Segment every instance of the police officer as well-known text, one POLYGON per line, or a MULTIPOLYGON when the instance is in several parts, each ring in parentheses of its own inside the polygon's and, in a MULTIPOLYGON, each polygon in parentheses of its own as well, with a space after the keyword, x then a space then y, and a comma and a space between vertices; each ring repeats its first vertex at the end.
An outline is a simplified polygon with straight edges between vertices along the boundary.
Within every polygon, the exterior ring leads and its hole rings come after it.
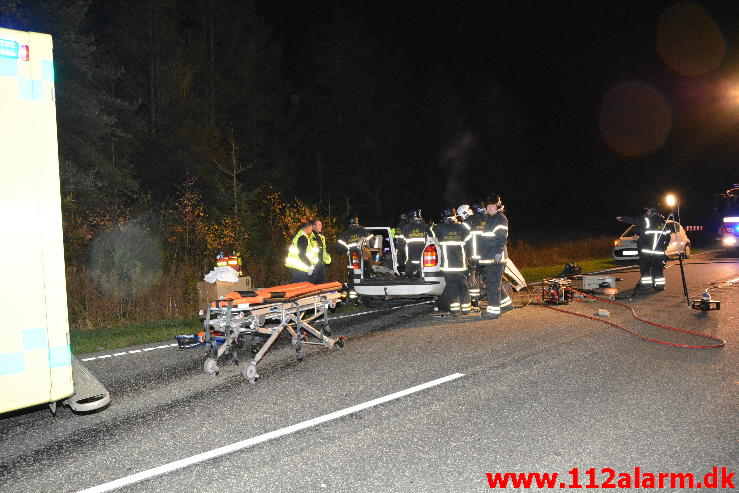
POLYGON ((445 291, 450 301, 449 308, 451 315, 469 314, 471 307, 467 274, 467 260, 469 243, 471 236, 468 228, 456 221, 454 209, 444 209, 441 215, 442 223, 430 227, 430 234, 436 238, 441 248, 441 268, 446 284, 445 291))
POLYGON ((640 280, 639 287, 645 289, 653 287, 658 290, 665 290, 664 264, 666 257, 665 253, 670 241, 670 236, 675 230, 674 226, 667 223, 664 217, 659 211, 658 206, 649 206, 644 208, 645 212, 642 216, 635 218, 627 216, 618 216, 616 220, 635 225, 639 255, 640 280))
POLYGON ((327 251, 326 246, 326 241, 325 237, 322 233, 322 223, 319 219, 312 220, 312 234, 309 238, 310 242, 310 248, 315 250, 317 261, 310 279, 314 284, 321 284, 326 282, 326 266, 330 264, 332 260, 330 255, 327 251))
MULTIPOLYGON (((349 296, 350 300, 357 300, 357 295, 353 288, 355 279, 362 277, 360 272, 355 272, 354 265, 354 256, 360 265, 363 253, 362 248, 365 242, 370 240, 374 235, 359 224, 359 220, 357 215, 352 215, 348 222, 348 229, 343 232, 339 237, 336 246, 338 253, 347 252, 347 265, 350 291, 349 296)), ((368 266, 367 262, 364 266, 368 266)))
POLYGON ((502 202, 498 194, 491 194, 484 203, 486 213, 488 217, 480 237, 479 252, 480 257, 479 262, 485 268, 488 304, 486 311, 482 312, 482 318, 491 319, 498 319, 504 313, 513 308, 511 299, 502 289, 502 278, 507 257, 508 220, 502 212, 502 202))
POLYGON ((309 237, 312 235, 313 227, 311 221, 304 221, 297 232, 292 239, 284 265, 290 270, 292 283, 303 282, 310 282, 310 277, 318 260, 316 249, 311 248, 309 237))
POLYGON ((426 243, 426 238, 429 234, 429 226, 423 219, 421 209, 414 209, 409 212, 409 220, 406 224, 399 228, 399 233, 397 236, 399 250, 403 251, 403 257, 405 260, 405 275, 416 277, 420 275, 421 265, 421 256, 426 243))

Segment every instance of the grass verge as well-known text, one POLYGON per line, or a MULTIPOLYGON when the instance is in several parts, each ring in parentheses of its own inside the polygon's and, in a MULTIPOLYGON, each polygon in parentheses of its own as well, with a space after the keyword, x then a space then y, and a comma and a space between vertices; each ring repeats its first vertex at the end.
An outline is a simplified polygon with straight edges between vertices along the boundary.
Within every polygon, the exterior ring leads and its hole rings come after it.
MULTIPOLYGON (((191 318, 181 318, 138 324, 127 325, 109 328, 102 328, 89 330, 71 329, 70 336, 73 354, 82 354, 114 349, 149 343, 166 341, 175 342, 175 335, 195 333, 202 331, 202 321, 197 317, 191 318)), ((364 306, 347 305, 337 307, 336 314, 348 314, 367 310, 364 306)))
MULTIPOLYGON (((76 354, 82 354, 114 349, 142 344, 166 341, 174 342, 174 336, 179 334, 196 333, 202 330, 202 325, 198 317, 179 318, 160 321, 88 330, 72 329, 70 333, 72 350, 76 354)), ((523 268, 520 270, 528 282, 532 283, 548 277, 552 277, 561 274, 564 264, 539 267, 523 268)), ((584 272, 603 270, 624 265, 607 258, 579 261, 578 262, 584 272)), ((336 314, 347 314, 366 310, 364 306, 344 305, 337 309, 336 314)))
POLYGON ((202 330, 202 323, 198 317, 182 318, 107 328, 101 328, 90 330, 71 329, 70 334, 72 353, 81 354, 113 349, 148 343, 166 341, 175 342, 174 336, 179 334, 196 333, 202 330))
MULTIPOLYGON (((561 265, 554 265, 537 267, 521 268, 520 270, 528 283, 533 283, 541 280, 545 278, 555 277, 562 273, 565 264, 561 265)), ((617 262, 609 258, 602 258, 600 259, 595 259, 579 261, 575 262, 582 268, 582 272, 590 272, 628 266, 626 262, 617 262)))

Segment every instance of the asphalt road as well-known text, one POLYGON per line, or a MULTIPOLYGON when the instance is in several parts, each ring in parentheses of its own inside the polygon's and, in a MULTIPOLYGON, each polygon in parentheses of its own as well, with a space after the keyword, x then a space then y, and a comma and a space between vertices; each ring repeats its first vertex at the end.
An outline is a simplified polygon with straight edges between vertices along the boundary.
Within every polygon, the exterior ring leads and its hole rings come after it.
MULTIPOLYGON (((282 492, 489 491, 487 472, 559 472, 557 487, 571 483, 570 469, 580 468, 580 484, 587 484, 586 468, 595 467, 597 484, 606 480, 601 468, 632 474, 635 466, 646 472, 692 472, 700 479, 715 466, 737 470, 737 367, 739 339, 739 283, 719 284, 739 278, 739 260, 721 252, 694 257, 684 266, 690 293, 695 296, 710 286, 713 297, 722 301, 722 310, 703 313, 686 308, 678 265, 672 262, 666 272, 668 287, 663 293, 639 293, 628 304, 648 320, 722 337, 727 347, 715 350, 678 349, 646 342, 614 327, 536 306, 519 307, 495 322, 472 316, 460 319, 439 316, 428 303, 335 320, 334 332, 349 334, 346 348, 338 350, 314 350, 299 364, 287 346, 269 353, 259 368, 261 379, 253 386, 245 381, 235 366, 225 366, 218 376, 203 374, 201 350, 182 351, 168 346, 134 353, 123 351, 83 356, 87 365, 110 390, 113 401, 108 409, 83 416, 62 408, 55 417, 44 407, 0 416, 0 493, 76 492, 162 466, 167 472, 117 489, 124 492, 282 492), (234 444, 232 451, 197 462, 191 457, 234 444), (247 440, 277 431, 282 435, 252 444, 247 440), (385 403, 369 402, 388 396, 395 397, 385 403), (420 391, 415 387, 428 382, 435 384, 420 391), (353 412, 349 407, 371 403, 353 412), (407 395, 392 396, 409 388, 407 395)), ((648 336, 688 344, 712 343, 704 339, 647 326, 634 320, 627 310, 604 303, 576 301, 566 308, 590 315, 604 307, 612 312, 608 319, 648 336)), ((622 291, 629 294, 639 275, 633 269, 617 273, 622 291)))

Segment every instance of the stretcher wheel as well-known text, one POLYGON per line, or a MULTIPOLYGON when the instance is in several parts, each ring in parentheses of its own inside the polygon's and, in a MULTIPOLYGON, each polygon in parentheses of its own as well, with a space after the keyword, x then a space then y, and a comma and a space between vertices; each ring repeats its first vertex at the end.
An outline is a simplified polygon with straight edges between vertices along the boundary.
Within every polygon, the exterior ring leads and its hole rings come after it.
POLYGON ((217 375, 219 372, 219 368, 215 359, 208 357, 205 361, 203 367, 205 372, 212 375, 217 375))
POLYGON ((340 336, 334 343, 336 347, 341 348, 345 347, 346 340, 346 336, 340 336))
POLYGON ((255 382, 259 377, 258 373, 257 375, 256 364, 251 363, 247 365, 242 368, 242 374, 246 380, 248 380, 251 384, 255 384, 255 382))

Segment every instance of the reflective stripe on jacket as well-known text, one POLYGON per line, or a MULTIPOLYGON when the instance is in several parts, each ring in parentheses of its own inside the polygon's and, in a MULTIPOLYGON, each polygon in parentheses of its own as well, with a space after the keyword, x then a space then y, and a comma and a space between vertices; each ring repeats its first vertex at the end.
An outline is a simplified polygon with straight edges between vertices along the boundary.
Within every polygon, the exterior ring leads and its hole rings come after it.
POLYGON ((501 255, 501 262, 507 258, 507 254, 506 247, 508 235, 508 222, 506 216, 500 211, 492 216, 489 216, 484 229, 480 237, 480 258, 479 262, 482 264, 495 263, 495 255, 501 255))
POLYGON ((471 235, 470 244, 470 258, 477 260, 480 260, 480 238, 489 218, 487 214, 483 212, 476 212, 466 220, 466 223, 469 227, 471 235))
POLYGON ((309 272, 314 264, 318 263, 317 250, 311 247, 311 242, 307 235, 301 230, 299 230, 294 237, 288 250, 288 254, 285 260, 285 267, 292 268, 304 272, 309 272), (301 252, 298 246, 298 242, 301 237, 306 238, 307 247, 305 252, 302 252, 310 263, 306 263, 301 257, 301 252))
POLYGON ((435 237, 442 250, 440 269, 444 272, 462 272, 467 270, 467 260, 469 244, 472 236, 467 226, 459 223, 450 222, 432 226, 430 230, 431 235, 435 237))
POLYGON ((353 251, 358 250, 361 258, 361 248, 364 244, 364 242, 368 241, 375 235, 360 225, 351 225, 351 226, 339 236, 336 246, 338 252, 340 253, 347 252, 347 268, 352 270, 352 259, 351 259, 353 251))
POLYGON ((316 259, 321 260, 325 264, 330 264, 332 260, 330 255, 326 249, 326 243, 325 236, 320 233, 314 232, 309 239, 309 246, 316 250, 316 259))

